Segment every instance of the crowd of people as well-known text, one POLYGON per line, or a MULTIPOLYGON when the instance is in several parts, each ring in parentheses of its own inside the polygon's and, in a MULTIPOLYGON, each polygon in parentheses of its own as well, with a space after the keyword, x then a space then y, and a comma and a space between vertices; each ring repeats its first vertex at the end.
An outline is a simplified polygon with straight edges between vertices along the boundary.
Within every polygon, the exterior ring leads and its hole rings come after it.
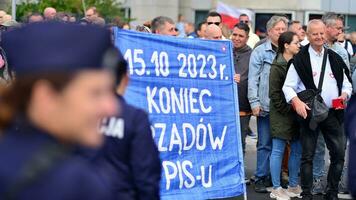
MULTIPOLYGON (((78 20, 71 14, 57 12, 55 8, 47 7, 42 13, 30 13, 25 23, 33 25, 25 26, 13 20, 4 11, 0 11, 1 36, 0 67, 0 84, 8 87, 1 92, 0 127, 5 136, 0 143, 0 163, 7 163, 0 166, 0 195, 11 198, 27 196, 50 199, 66 199, 73 196, 83 199, 102 199, 110 197, 101 184, 102 180, 92 174, 100 174, 108 179, 106 184, 112 183, 111 191, 117 199, 159 199, 159 184, 161 173, 158 151, 152 138, 147 114, 127 104, 122 97, 128 84, 127 67, 120 53, 111 46, 109 27, 115 26, 125 29, 132 29, 130 25, 117 18, 107 24, 95 7, 87 8, 84 18, 78 20), (75 156, 72 144, 91 147, 98 147, 101 140, 96 132, 96 121, 102 121, 101 132, 107 136, 99 152, 86 149, 79 149, 90 159, 90 165, 75 156), (116 97, 109 93, 114 81, 107 68, 99 64, 108 50, 114 51, 115 61, 114 72, 116 80, 116 97), (72 191, 73 184, 83 184, 82 190, 72 191), (44 163, 37 165, 39 155, 47 159, 44 163), (52 196, 57 188, 63 191, 60 196, 52 196), (96 29, 82 24, 97 24, 96 29), (37 23, 42 21, 60 21, 55 23, 37 23), (93 173, 89 166, 95 165, 97 170, 93 173), (73 35, 80 37, 82 42, 74 39, 73 35), (59 161, 61 165, 53 167, 59 161), (35 173, 29 176, 28 171, 35 173), (25 138, 26 134, 33 138, 25 138), (47 191, 40 194, 39 190, 47 191), (69 174, 71 179, 65 179, 69 174)), ((272 16, 266 24, 267 38, 259 38, 252 30, 250 18, 245 14, 240 15, 239 21, 231 31, 223 24, 221 14, 211 11, 205 20, 196 26, 180 16, 178 22, 166 16, 160 16, 134 28, 137 31, 170 36, 214 40, 231 40, 233 45, 234 79, 238 86, 239 108, 242 148, 245 155, 246 136, 253 134, 249 127, 251 116, 257 117, 257 158, 256 169, 253 179, 255 192, 270 193, 270 197, 279 200, 288 200, 295 197, 312 200, 314 195, 322 193, 327 200, 338 199, 338 192, 348 193, 347 182, 347 158, 348 144, 344 129, 344 114, 345 106, 353 93, 352 85, 356 63, 356 31, 346 37, 343 17, 335 13, 325 13, 322 18, 309 21, 304 31, 302 22, 289 20, 284 16, 272 16), (317 114, 316 100, 325 107, 322 120, 317 114), (325 145, 329 150, 330 164, 326 176, 325 145), (310 93, 313 100, 310 104, 310 93)), ((355 188, 350 188, 355 196, 355 188)))
MULTIPOLYGON (((251 53, 246 54, 246 64, 235 62, 236 73, 242 72, 236 79, 239 84, 239 93, 241 133, 248 131, 248 117, 252 115, 257 117, 258 140, 257 145, 257 162, 255 176, 255 192, 267 192, 268 186, 273 186, 269 197, 277 199, 289 199, 295 197, 301 197, 305 199, 312 199, 314 194, 325 194, 325 199, 338 199, 337 192, 348 192, 347 185, 346 165, 344 165, 346 142, 343 125, 344 107, 335 107, 332 102, 338 100, 344 103, 351 97, 352 91, 350 67, 350 58, 347 51, 338 41, 339 36, 344 30, 342 17, 334 13, 326 13, 321 20, 312 20, 308 23, 306 34, 300 22, 296 21, 290 23, 284 16, 273 16, 267 23, 267 38, 257 43, 251 53), (313 119, 313 105, 305 101, 300 93, 307 90, 318 91, 327 109, 327 117, 317 123, 313 119), (327 185, 323 186, 323 181, 325 165, 325 144, 330 152, 330 165, 327 177, 327 185), (281 177, 288 180, 288 185, 283 188, 281 182, 281 177), (288 177, 283 176, 282 168, 288 172, 288 177), (283 159, 287 164, 282 166, 283 159), (244 79, 241 78, 244 73, 244 79)), ((241 51, 241 44, 235 39, 233 34, 232 40, 235 46, 234 52, 241 51)), ((242 60, 241 55, 235 55, 235 59, 242 60)), ((234 30, 239 27, 242 25, 236 25, 234 30)), ((248 37, 246 32, 243 37, 248 37)))

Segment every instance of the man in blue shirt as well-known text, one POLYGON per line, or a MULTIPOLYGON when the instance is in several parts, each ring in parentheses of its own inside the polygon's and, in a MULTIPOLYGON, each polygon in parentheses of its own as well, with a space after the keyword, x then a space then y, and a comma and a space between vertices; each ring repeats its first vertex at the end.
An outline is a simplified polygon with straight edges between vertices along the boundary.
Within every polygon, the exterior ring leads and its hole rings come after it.
POLYGON ((249 63, 248 84, 248 99, 252 110, 252 114, 257 117, 258 144, 257 149, 257 163, 255 175, 256 176, 255 187, 255 191, 265 193, 267 192, 266 186, 268 186, 267 182, 270 176, 269 159, 271 154, 272 144, 270 133, 269 110, 269 74, 271 65, 276 55, 278 44, 278 39, 281 33, 286 32, 288 21, 285 17, 277 16, 273 16, 267 23, 268 37, 267 41, 255 48, 252 52, 249 63))

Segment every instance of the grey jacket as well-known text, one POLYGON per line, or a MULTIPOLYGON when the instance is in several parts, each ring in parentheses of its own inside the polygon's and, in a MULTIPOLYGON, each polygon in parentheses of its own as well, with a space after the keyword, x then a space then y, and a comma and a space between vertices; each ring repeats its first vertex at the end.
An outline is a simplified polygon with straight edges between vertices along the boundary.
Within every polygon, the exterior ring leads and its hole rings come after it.
POLYGON ((240 74, 240 82, 238 85, 239 110, 241 111, 248 112, 252 111, 247 97, 248 74, 249 68, 249 63, 250 57, 252 50, 249 46, 246 45, 246 46, 239 49, 234 49, 233 53, 234 57, 234 63, 235 73, 240 74))

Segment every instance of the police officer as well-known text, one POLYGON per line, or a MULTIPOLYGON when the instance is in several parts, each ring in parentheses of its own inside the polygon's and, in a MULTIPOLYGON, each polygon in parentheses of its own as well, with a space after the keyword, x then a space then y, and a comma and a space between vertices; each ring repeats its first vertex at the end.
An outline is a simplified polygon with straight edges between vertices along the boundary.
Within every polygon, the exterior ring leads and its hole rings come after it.
MULTIPOLYGON (((356 161, 353 156, 356 152, 356 114, 355 116, 356 110, 356 97, 354 94, 348 103, 348 105, 346 111, 345 120, 345 124, 346 134, 348 135, 349 139, 349 154, 348 179, 348 187, 350 192, 355 199, 356 197, 356 161)), ((353 82, 356 81, 356 80, 353 80, 353 82)))
POLYGON ((105 185, 105 180, 99 177, 87 162, 74 154, 74 150, 77 145, 92 147, 98 147, 102 142, 102 135, 98 134, 98 125, 101 118, 115 114, 117 110, 114 93, 112 91, 114 80, 113 73, 103 67, 104 60, 113 47, 110 41, 110 34, 107 30, 92 26, 85 26, 70 24, 63 24, 56 22, 44 22, 30 25, 5 33, 1 44, 7 54, 8 61, 17 73, 17 78, 12 87, 1 93, 0 129, 2 133, 0 140, 0 199, 67 199, 111 199, 110 193, 105 185))
POLYGON ((122 96, 124 94, 129 81, 127 73, 127 64, 120 55, 120 62, 116 72, 117 80, 117 85, 116 89, 117 95, 117 101, 120 108, 120 114, 115 116, 104 119, 101 128, 101 132, 106 136, 104 145, 96 159, 98 164, 101 168, 102 174, 109 171, 107 165, 113 168, 112 173, 108 176, 113 178, 113 190, 115 194, 115 198, 119 200, 121 199, 130 200, 139 199, 152 200, 159 199, 159 185, 161 174, 161 166, 158 151, 153 139, 147 114, 142 110, 127 104, 122 96))

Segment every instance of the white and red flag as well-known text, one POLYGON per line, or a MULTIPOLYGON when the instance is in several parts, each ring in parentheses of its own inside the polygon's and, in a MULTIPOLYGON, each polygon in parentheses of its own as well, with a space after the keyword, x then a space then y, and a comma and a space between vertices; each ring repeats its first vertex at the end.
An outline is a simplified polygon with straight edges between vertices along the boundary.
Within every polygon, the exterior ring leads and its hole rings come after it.
POLYGON ((250 9, 238 8, 225 4, 219 1, 218 0, 216 10, 222 17, 222 22, 228 26, 231 30, 239 21, 239 17, 241 14, 245 14, 248 15, 250 20, 254 19, 254 15, 255 13, 251 10, 250 9))

